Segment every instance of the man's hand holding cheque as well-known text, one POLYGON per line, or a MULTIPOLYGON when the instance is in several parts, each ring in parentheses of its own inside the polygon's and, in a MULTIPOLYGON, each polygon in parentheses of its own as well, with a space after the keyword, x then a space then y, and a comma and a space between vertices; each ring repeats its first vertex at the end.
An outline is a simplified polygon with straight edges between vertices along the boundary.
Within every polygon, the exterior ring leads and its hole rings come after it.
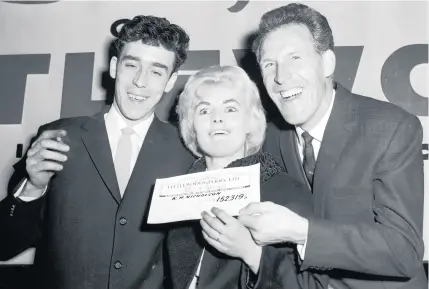
POLYGON ((304 244, 307 237, 309 223, 308 220, 300 216, 286 207, 267 201, 269 202, 251 203, 241 210, 240 211, 239 221, 250 230, 254 240, 257 244, 263 246, 286 242, 292 242, 298 244, 304 244))

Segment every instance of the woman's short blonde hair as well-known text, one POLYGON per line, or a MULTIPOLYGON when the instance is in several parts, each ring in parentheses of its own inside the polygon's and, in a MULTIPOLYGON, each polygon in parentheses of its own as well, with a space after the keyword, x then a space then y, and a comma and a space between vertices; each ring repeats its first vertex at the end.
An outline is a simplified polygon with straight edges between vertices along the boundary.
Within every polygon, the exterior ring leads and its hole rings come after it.
POLYGON ((265 139, 266 121, 265 113, 260 98, 258 88, 243 69, 237 66, 223 66, 217 65, 200 70, 189 78, 182 93, 180 94, 178 104, 176 108, 179 117, 180 131, 181 135, 185 144, 194 155, 201 157, 202 153, 198 146, 196 136, 194 125, 194 120, 195 106, 197 102, 197 90, 201 85, 209 83, 212 84, 223 83, 227 81, 233 84, 234 89, 244 94, 250 112, 249 119, 251 122, 251 132, 247 134, 246 141, 246 156, 251 155, 259 151, 265 139))

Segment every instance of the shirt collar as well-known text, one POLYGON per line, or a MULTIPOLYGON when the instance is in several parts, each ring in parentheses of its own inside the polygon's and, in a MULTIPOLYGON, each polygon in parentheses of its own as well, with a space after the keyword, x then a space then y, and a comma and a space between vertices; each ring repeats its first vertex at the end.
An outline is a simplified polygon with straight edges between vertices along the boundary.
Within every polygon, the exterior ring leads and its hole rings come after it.
MULTIPOLYGON (((125 121, 114 106, 112 105, 108 112, 107 113, 105 119, 106 125, 113 129, 115 131, 116 131, 120 132, 123 128, 127 127, 127 125, 125 121)), ((145 137, 148 129, 154 118, 154 113, 152 113, 148 118, 132 127, 136 133, 140 140, 144 140, 145 137)))
MULTIPOLYGON (((314 139, 320 142, 322 142, 323 137, 330 115, 332 111, 334 101, 336 93, 335 89, 333 89, 333 95, 328 109, 324 115, 318 123, 311 129, 308 132, 314 139)), ((295 126, 296 132, 298 136, 301 136, 304 131, 303 129, 297 126, 295 126)), ((298 137, 298 141, 301 145, 301 137, 298 137)))

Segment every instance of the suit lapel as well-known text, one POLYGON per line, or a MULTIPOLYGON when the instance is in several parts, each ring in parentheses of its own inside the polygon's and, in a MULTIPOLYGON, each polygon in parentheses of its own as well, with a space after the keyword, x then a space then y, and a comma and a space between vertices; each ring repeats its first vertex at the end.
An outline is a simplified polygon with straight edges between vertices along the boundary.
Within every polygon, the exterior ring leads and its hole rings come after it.
POLYGON ((318 156, 316 166, 313 186, 315 209, 315 213, 319 214, 323 214, 324 206, 324 199, 326 195, 326 187, 332 184, 333 173, 338 161, 349 138, 349 132, 354 125, 354 109, 349 99, 350 92, 345 89, 341 85, 337 84, 336 89, 336 94, 331 114, 328 121, 324 134, 320 150, 318 156))
POLYGON ((280 149, 284 164, 289 175, 302 182, 302 183, 309 184, 305 176, 304 172, 302 168, 302 164, 298 152, 297 141, 296 136, 296 132, 294 128, 293 128, 282 131, 279 135, 278 141, 280 149))
POLYGON ((86 149, 103 181, 107 187, 110 193, 119 205, 121 199, 115 171, 111 151, 104 119, 104 114, 106 111, 103 112, 95 116, 82 126, 83 131, 82 136, 82 140, 86 149))

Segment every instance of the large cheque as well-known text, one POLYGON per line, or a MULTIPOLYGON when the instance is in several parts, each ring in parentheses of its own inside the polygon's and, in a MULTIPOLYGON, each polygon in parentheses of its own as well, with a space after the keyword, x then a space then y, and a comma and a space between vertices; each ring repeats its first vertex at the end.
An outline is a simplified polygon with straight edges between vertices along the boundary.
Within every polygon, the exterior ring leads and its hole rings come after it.
POLYGON ((210 211, 212 207, 218 207, 233 216, 238 215, 239 210, 251 202, 260 202, 260 164, 255 165, 244 167, 231 168, 209 171, 156 180, 147 223, 151 224, 175 222, 179 221, 200 219, 202 211, 210 211))

